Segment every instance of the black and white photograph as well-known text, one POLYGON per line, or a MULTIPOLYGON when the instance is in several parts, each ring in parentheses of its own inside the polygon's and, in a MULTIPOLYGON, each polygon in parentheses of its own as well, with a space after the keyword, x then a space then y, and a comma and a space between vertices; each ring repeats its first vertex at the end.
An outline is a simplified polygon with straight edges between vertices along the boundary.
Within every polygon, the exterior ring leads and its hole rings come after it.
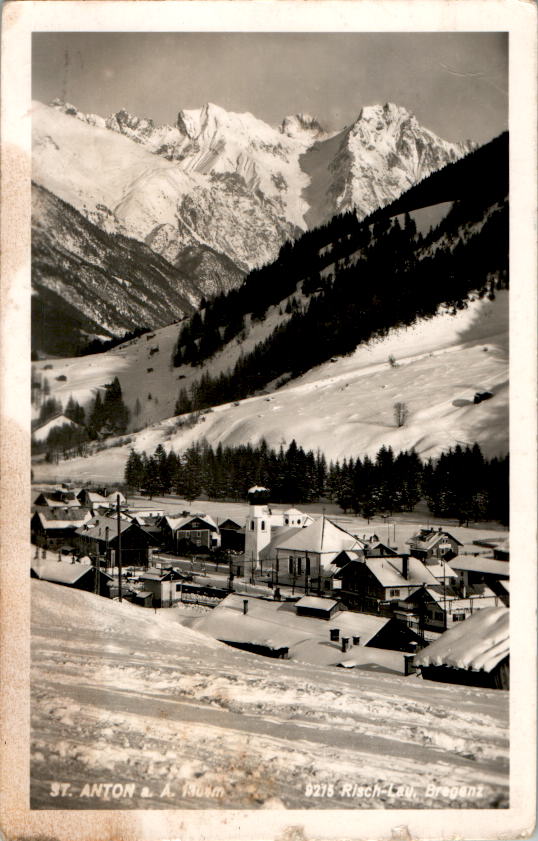
MULTIPOLYGON (((76 27, 63 10, 87 4, 49 3, 50 20, 31 27, 27 47, 32 94, 24 117, 30 152, 27 284, 20 289, 29 329, 18 360, 26 376, 26 505, 18 511, 17 573, 27 595, 28 677, 25 807, 45 832, 62 839, 60 819, 77 828, 77 840, 119 837, 109 812, 130 814, 132 838, 351 837, 338 818, 389 816, 385 828, 407 823, 406 814, 444 812, 463 838, 476 837, 465 815, 490 817, 480 837, 496 838, 504 815, 517 814, 528 781, 514 774, 514 692, 532 706, 533 622, 514 641, 510 602, 520 618, 532 616, 536 571, 534 457, 524 423, 535 410, 522 323, 536 311, 520 251, 529 219, 514 233, 514 208, 522 178, 511 80, 514 40, 510 25, 410 27, 357 25, 287 26, 283 15, 271 26, 270 3, 248 27, 223 14, 221 26, 200 27, 196 3, 147 4, 182 11, 176 26, 120 22, 140 4, 103 2, 76 27), (302 814, 263 835, 262 811, 302 814), (250 836, 233 834, 242 814, 250 816, 250 836), (519 469, 528 459, 527 494, 519 469), (220 829, 203 826, 206 812, 220 829)), ((355 4, 305 3, 304 10, 338 8, 352 23, 355 4)), ((440 837, 440 830, 417 829, 400 837, 440 837)))

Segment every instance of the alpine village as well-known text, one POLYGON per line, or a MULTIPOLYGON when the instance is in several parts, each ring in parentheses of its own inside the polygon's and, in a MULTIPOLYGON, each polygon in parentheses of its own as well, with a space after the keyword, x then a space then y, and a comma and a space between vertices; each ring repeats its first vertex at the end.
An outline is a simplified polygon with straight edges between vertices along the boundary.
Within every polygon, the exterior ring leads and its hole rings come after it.
MULTIPOLYGON (((508 413, 508 134, 481 145, 444 142, 396 104, 363 107, 355 124, 335 136, 306 114, 287 118, 276 130, 250 115, 235 115, 213 105, 179 115, 177 125, 164 127, 123 112, 104 119, 58 100, 34 108, 31 563, 33 640, 36 650, 33 704, 32 803, 50 809, 50 780, 68 777, 95 784, 83 807, 140 808, 141 783, 148 783, 147 807, 369 807, 371 803, 346 789, 346 762, 358 762, 355 777, 380 786, 382 807, 408 806, 422 781, 421 806, 507 806, 507 720, 509 677, 508 619, 510 599, 508 413), (145 166, 145 193, 109 197, 98 155, 121 158, 133 185, 145 166), (181 225, 166 221, 160 179, 194 170, 195 186, 181 194, 181 225), (314 801, 297 770, 309 766, 312 785, 324 786, 330 776, 327 749, 341 782, 337 800, 314 801), (301 226, 291 210, 298 162, 310 165, 309 209, 301 226), (95 156, 94 191, 75 190, 78 147, 95 156), (98 789, 108 767, 123 787, 111 804, 98 789), (262 758, 241 743, 250 720, 257 740, 267 741, 262 758), (225 158, 230 144, 245 142, 241 174, 225 158), (161 720, 152 697, 185 710, 161 720), (383 727, 387 743, 376 757, 368 741, 383 727), (240 741, 216 748, 211 726, 240 741), (250 757, 234 772, 225 765, 240 749, 250 757), (273 769, 267 765, 275 739, 286 739, 289 749, 278 748, 273 769), (328 200, 345 180, 347 201, 328 200), (144 715, 155 725, 134 739, 144 715), (403 762, 407 741, 421 754, 403 762), (99 686, 118 693, 110 707, 99 686), (394 776, 407 791, 386 788, 394 776)), ((65 791, 54 805, 73 809, 65 791)))

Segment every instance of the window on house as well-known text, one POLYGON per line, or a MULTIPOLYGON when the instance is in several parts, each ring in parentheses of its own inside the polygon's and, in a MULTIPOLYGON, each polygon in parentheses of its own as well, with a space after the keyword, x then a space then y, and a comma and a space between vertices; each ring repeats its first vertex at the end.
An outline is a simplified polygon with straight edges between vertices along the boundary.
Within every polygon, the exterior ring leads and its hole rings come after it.
POLYGON ((443 619, 443 613, 441 612, 437 612, 436 610, 435 615, 435 619, 438 620, 442 621, 443 619))
POLYGON ((285 520, 285 524, 288 525, 289 525, 289 518, 286 517, 285 520))
POLYGON ((261 530, 264 531, 265 531, 265 522, 263 519, 261 522, 261 530))
POLYGON ((254 530, 255 526, 254 520, 251 520, 250 525, 250 529, 253 530, 254 530))
POLYGON ((290 556, 289 559, 289 574, 292 575, 293 575, 294 571, 294 561, 293 556, 290 556))
POLYGON ((391 589, 390 592, 390 596, 393 597, 398 597, 400 594, 400 590, 398 589, 391 589))
POLYGON ((466 618, 464 613, 456 613, 454 614, 453 615, 453 621, 455 622, 460 621, 464 621, 465 619, 466 618))
POLYGON ((310 575, 310 559, 308 558, 306 558, 305 563, 305 574, 310 575))
POLYGON ((298 575, 301 575, 302 571, 302 559, 300 556, 297 560, 297 569, 298 575))

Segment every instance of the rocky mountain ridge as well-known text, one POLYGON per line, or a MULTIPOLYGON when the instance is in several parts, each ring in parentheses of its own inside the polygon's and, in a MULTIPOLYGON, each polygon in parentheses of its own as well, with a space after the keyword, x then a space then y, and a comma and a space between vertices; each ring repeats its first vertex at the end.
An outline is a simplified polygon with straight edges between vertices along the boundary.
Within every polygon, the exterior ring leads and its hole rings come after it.
POLYGON ((273 259, 283 241, 310 227, 328 221, 334 214, 354 208, 360 218, 394 199, 423 177, 470 152, 473 144, 445 142, 423 126, 403 107, 392 104, 363 107, 354 123, 331 135, 314 117, 303 113, 286 117, 278 127, 273 127, 249 113, 235 114, 209 102, 200 109, 180 111, 175 125, 160 125, 122 110, 107 118, 84 114, 73 106, 56 100, 50 108, 36 103, 34 111, 34 180, 70 203, 99 226, 138 238, 175 265, 184 249, 204 245, 228 257, 244 271, 273 259), (88 184, 88 156, 93 161, 92 176, 96 183, 88 184), (113 172, 111 162, 115 158, 119 163, 113 172))

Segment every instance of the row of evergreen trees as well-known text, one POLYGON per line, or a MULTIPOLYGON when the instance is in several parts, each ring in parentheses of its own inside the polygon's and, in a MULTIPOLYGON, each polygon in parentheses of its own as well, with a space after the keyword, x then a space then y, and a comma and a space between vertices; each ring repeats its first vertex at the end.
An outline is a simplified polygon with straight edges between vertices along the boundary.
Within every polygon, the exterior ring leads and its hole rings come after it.
POLYGON ((338 503, 344 511, 351 511, 369 519, 376 514, 409 511, 424 497, 433 515, 459 519, 460 523, 489 519, 508 523, 508 458, 486 460, 477 444, 464 448, 457 446, 435 460, 422 463, 415 451, 401 452, 396 457, 390 447, 381 447, 373 461, 367 456, 328 463, 322 452, 305 451, 293 440, 287 449, 272 450, 263 439, 260 444, 213 448, 204 441, 193 444, 180 455, 159 445, 151 456, 131 450, 126 465, 124 479, 127 486, 134 490, 143 490, 151 496, 173 492, 190 502, 203 494, 212 499, 245 499, 249 488, 258 485, 271 488, 271 501, 298 504, 326 499, 338 503))

